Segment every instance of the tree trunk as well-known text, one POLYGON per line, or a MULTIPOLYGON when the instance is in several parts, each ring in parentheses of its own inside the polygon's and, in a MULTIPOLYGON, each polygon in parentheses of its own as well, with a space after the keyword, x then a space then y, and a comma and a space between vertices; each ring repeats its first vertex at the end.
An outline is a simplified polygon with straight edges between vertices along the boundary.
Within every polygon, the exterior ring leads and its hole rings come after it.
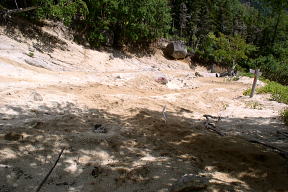
POLYGON ((278 15, 275 27, 274 28, 273 36, 271 46, 273 46, 275 42, 276 37, 278 28, 280 21, 282 10, 280 10, 278 14, 278 15))
POLYGON ((17 2, 17 0, 13 0, 15 1, 16 8, 19 9, 17 2))

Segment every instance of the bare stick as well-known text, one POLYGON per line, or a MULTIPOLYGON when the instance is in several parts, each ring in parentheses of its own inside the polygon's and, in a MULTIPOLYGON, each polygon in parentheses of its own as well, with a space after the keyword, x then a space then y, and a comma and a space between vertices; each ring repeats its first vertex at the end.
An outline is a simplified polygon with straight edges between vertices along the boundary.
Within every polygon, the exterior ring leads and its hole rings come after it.
POLYGON ((259 69, 256 69, 254 74, 254 78, 251 92, 250 97, 251 99, 254 95, 255 91, 256 88, 258 75, 259 69))
POLYGON ((251 139, 247 139, 248 142, 259 144, 268 148, 272 149, 284 158, 288 159, 288 152, 283 150, 279 148, 265 143, 257 140, 251 139))
POLYGON ((163 108, 162 113, 165 123, 166 125, 167 123, 167 117, 165 111, 166 113, 166 104, 163 108))
POLYGON ((53 166, 47 174, 43 180, 38 187, 35 192, 39 192, 43 185, 45 183, 52 172, 53 170, 56 166, 61 157, 61 155, 62 155, 65 148, 63 148, 59 154, 58 157, 53 166))

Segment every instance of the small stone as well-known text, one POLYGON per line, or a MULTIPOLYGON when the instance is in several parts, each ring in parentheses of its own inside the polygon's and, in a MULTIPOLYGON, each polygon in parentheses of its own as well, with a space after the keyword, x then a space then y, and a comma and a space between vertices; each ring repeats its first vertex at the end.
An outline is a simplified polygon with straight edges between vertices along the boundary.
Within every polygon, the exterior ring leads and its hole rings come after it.
POLYGON ((38 93, 37 92, 33 92, 31 95, 34 101, 43 101, 43 97, 38 93))
POLYGON ((157 82, 161 84, 165 85, 169 82, 168 81, 166 77, 159 77, 156 79, 156 83, 157 82))

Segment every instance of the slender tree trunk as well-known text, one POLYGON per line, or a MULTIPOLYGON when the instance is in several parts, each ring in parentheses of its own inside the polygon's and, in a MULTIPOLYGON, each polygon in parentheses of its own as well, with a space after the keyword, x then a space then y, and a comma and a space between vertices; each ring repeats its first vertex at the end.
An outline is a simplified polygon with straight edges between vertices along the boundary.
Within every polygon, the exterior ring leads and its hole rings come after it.
POLYGON ((271 46, 273 46, 275 42, 276 37, 278 28, 280 21, 282 11, 280 10, 278 14, 278 15, 275 27, 274 28, 273 36, 271 46))
POLYGON ((14 0, 16 5, 16 8, 19 9, 17 2, 17 0, 14 0))

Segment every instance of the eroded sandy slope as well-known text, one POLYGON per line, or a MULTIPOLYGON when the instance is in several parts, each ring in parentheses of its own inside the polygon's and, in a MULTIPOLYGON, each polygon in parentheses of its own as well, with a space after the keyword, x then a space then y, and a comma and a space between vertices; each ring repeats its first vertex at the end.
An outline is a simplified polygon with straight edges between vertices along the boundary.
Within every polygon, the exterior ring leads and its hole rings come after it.
POLYGON ((170 187, 185 174, 202 175, 210 181, 206 191, 288 191, 287 173, 287 160, 267 148, 245 141, 252 138, 288 151, 286 128, 278 116, 285 105, 269 100, 269 96, 258 95, 252 100, 242 95, 242 91, 250 87, 251 79, 242 78, 236 82, 217 78, 202 68, 196 68, 204 77, 195 77, 195 71, 190 69, 187 63, 180 61, 168 61, 158 51, 155 56, 136 57, 112 53, 92 51, 65 40, 65 50, 55 47, 51 52, 45 51, 33 50, 33 58, 27 55, 38 41, 23 38, 21 43, 1 34, 0 59, 1 70, 0 78, 0 191, 34 191, 52 165, 61 149, 65 148, 64 153, 55 169, 41 191, 97 191, 101 192, 140 191, 169 191, 170 187), (218 116, 222 118, 214 125, 228 136, 221 137, 207 130, 204 125, 204 114, 218 116), (167 85, 156 83, 155 78, 165 76, 169 81, 167 85), (102 124, 104 133, 95 130, 95 124, 102 124), (166 106, 167 123, 164 122, 162 110, 166 106))

